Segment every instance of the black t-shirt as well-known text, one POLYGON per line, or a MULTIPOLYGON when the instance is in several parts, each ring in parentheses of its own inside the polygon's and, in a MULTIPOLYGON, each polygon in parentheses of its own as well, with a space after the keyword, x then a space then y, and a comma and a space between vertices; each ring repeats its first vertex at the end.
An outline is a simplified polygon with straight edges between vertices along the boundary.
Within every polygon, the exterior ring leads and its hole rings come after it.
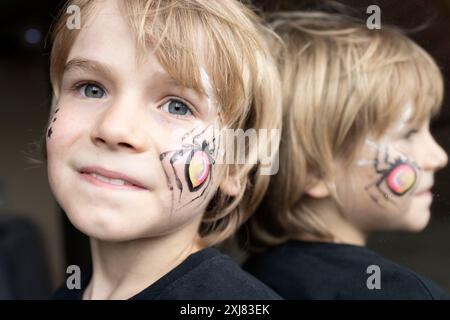
MULTIPOLYGON (((188 300, 192 299, 217 300, 238 300, 242 299, 257 300, 281 299, 276 293, 258 280, 240 268, 231 258, 214 248, 207 248, 192 254, 180 264, 154 283, 139 293, 129 299, 132 300, 166 300, 183 299, 188 300)), ((90 271, 86 276, 81 278, 81 289, 75 289, 69 290, 64 284, 52 297, 58 300, 77 300, 82 299, 83 292, 90 280, 90 271)))
POLYGON ((290 241, 284 244, 272 248, 261 254, 252 257, 242 266, 246 270, 267 284, 285 299, 449 299, 450 297, 435 284, 410 270, 386 259, 365 247, 343 244, 295 241, 290 241), (368 269, 372 265, 376 266, 368 269))

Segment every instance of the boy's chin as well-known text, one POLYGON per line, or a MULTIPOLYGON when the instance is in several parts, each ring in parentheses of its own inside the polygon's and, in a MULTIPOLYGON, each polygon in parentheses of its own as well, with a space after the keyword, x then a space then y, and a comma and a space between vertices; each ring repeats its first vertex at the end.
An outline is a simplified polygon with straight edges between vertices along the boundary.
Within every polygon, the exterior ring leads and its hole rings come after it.
POLYGON ((420 232, 424 230, 427 226, 430 220, 431 213, 429 208, 424 209, 412 208, 408 214, 400 231, 411 232, 420 232))
POLYGON ((93 213, 89 217, 67 213, 68 218, 74 227, 82 233, 91 238, 104 241, 113 242, 120 242, 134 240, 143 237, 144 231, 132 225, 128 226, 118 219, 111 218, 107 219, 100 215, 96 215, 93 213))
POLYGON ((91 238, 103 241, 112 242, 121 242, 130 241, 147 238, 152 238, 165 236, 178 230, 186 226, 194 217, 174 217, 168 218, 170 214, 162 214, 156 215, 151 219, 147 216, 134 216, 124 215, 113 210, 82 210, 74 212, 72 211, 66 212, 68 218, 74 227, 82 233, 91 238), (161 216, 167 217, 165 220, 161 216), (89 214, 84 213, 89 212, 89 214))

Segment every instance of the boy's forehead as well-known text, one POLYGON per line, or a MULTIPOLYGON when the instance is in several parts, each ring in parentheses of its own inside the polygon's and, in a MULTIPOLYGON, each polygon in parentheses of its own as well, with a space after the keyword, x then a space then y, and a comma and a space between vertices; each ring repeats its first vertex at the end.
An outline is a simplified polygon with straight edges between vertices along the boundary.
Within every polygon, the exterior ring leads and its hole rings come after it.
POLYGON ((157 76, 163 81, 174 86, 178 86, 179 82, 171 77, 157 59, 151 47, 147 51, 144 59, 138 59, 138 55, 135 41, 128 23, 122 15, 114 1, 105 1, 105 5, 99 6, 82 27, 74 42, 66 61, 64 71, 72 70, 75 67, 87 70, 96 71, 107 71, 110 75, 112 70, 128 73, 141 70, 151 70, 151 74, 157 76))
POLYGON ((76 56, 90 56, 94 54, 105 59, 109 59, 114 60, 116 56, 123 55, 128 55, 134 52, 134 43, 131 31, 126 21, 118 9, 117 5, 115 5, 116 1, 106 1, 96 6, 94 12, 83 22, 82 27, 75 39, 68 60, 76 56))
MULTIPOLYGON (((76 37, 73 47, 79 46, 82 50, 91 50, 103 54, 107 52, 111 55, 112 49, 118 53, 125 51, 133 51, 134 56, 138 57, 137 50, 138 52, 136 38, 142 34, 137 35, 135 29, 131 28, 128 14, 120 4, 118 0, 107 1, 100 1, 93 7, 93 11, 87 16, 86 21, 82 21, 82 26, 80 31, 76 37)), ((204 63, 208 58, 209 50, 205 45, 205 31, 200 27, 195 30, 194 46, 196 50, 195 54, 201 67, 204 63)), ((150 44, 148 52, 152 52, 152 47, 150 44)), ((153 40, 158 43, 159 39, 153 40)), ((131 17, 132 21, 135 18, 131 17)))

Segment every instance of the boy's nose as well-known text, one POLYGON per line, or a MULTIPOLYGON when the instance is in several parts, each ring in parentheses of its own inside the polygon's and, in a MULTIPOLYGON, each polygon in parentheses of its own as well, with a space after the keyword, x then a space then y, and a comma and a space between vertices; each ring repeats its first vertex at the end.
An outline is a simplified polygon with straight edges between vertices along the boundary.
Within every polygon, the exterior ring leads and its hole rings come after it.
POLYGON ((439 170, 443 168, 447 165, 448 161, 448 156, 445 150, 437 143, 430 133, 427 142, 428 148, 424 148, 423 153, 424 151, 424 157, 422 167, 424 170, 435 171, 439 170))
POLYGON ((137 108, 130 108, 130 105, 126 106, 118 104, 112 104, 105 109, 96 122, 95 126, 91 132, 91 139, 96 146, 109 148, 111 150, 128 150, 132 152, 141 152, 145 147, 145 140, 139 130, 138 121, 137 108))

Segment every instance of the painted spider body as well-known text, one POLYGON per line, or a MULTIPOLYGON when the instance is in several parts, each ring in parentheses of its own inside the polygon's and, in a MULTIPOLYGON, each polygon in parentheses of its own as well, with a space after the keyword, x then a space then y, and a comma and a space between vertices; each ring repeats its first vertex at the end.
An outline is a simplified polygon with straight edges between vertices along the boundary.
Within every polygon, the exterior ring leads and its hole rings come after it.
MULTIPOLYGON (((191 203, 204 195, 212 179, 212 167, 215 162, 214 158, 217 149, 215 144, 216 140, 215 135, 210 143, 202 137, 207 128, 192 138, 192 143, 182 143, 181 149, 168 151, 160 154, 160 160, 162 161, 170 154, 169 162, 174 175, 177 188, 180 192, 179 197, 180 200, 183 193, 183 184, 175 168, 175 163, 188 154, 186 160, 184 167, 184 175, 190 192, 194 192, 198 191, 202 188, 204 188, 202 192, 196 197, 187 203, 181 206, 182 207, 191 203)), ((170 190, 174 191, 166 172, 166 177, 170 190)), ((186 140, 189 135, 193 132, 193 130, 182 137, 182 142, 186 140)))
MULTIPOLYGON (((386 149, 383 160, 387 164, 387 168, 380 168, 379 151, 378 149, 376 156, 373 162, 375 171, 375 172, 381 176, 373 183, 368 185, 365 189, 368 190, 372 187, 375 186, 380 193, 389 201, 395 203, 388 194, 381 189, 382 182, 385 182, 390 192, 397 196, 402 196, 404 195, 413 188, 417 180, 417 171, 415 165, 408 160, 410 159, 403 159, 398 157, 392 162, 389 161, 389 155, 386 149)), ((378 200, 374 195, 369 193, 372 198, 376 203, 380 204, 378 200)))
POLYGON ((211 155, 211 151, 209 149, 209 145, 204 141, 202 144, 201 148, 196 148, 191 151, 188 156, 185 166, 185 176, 188 183, 189 190, 192 192, 198 191, 211 176, 212 175, 211 171, 214 160, 211 155))

